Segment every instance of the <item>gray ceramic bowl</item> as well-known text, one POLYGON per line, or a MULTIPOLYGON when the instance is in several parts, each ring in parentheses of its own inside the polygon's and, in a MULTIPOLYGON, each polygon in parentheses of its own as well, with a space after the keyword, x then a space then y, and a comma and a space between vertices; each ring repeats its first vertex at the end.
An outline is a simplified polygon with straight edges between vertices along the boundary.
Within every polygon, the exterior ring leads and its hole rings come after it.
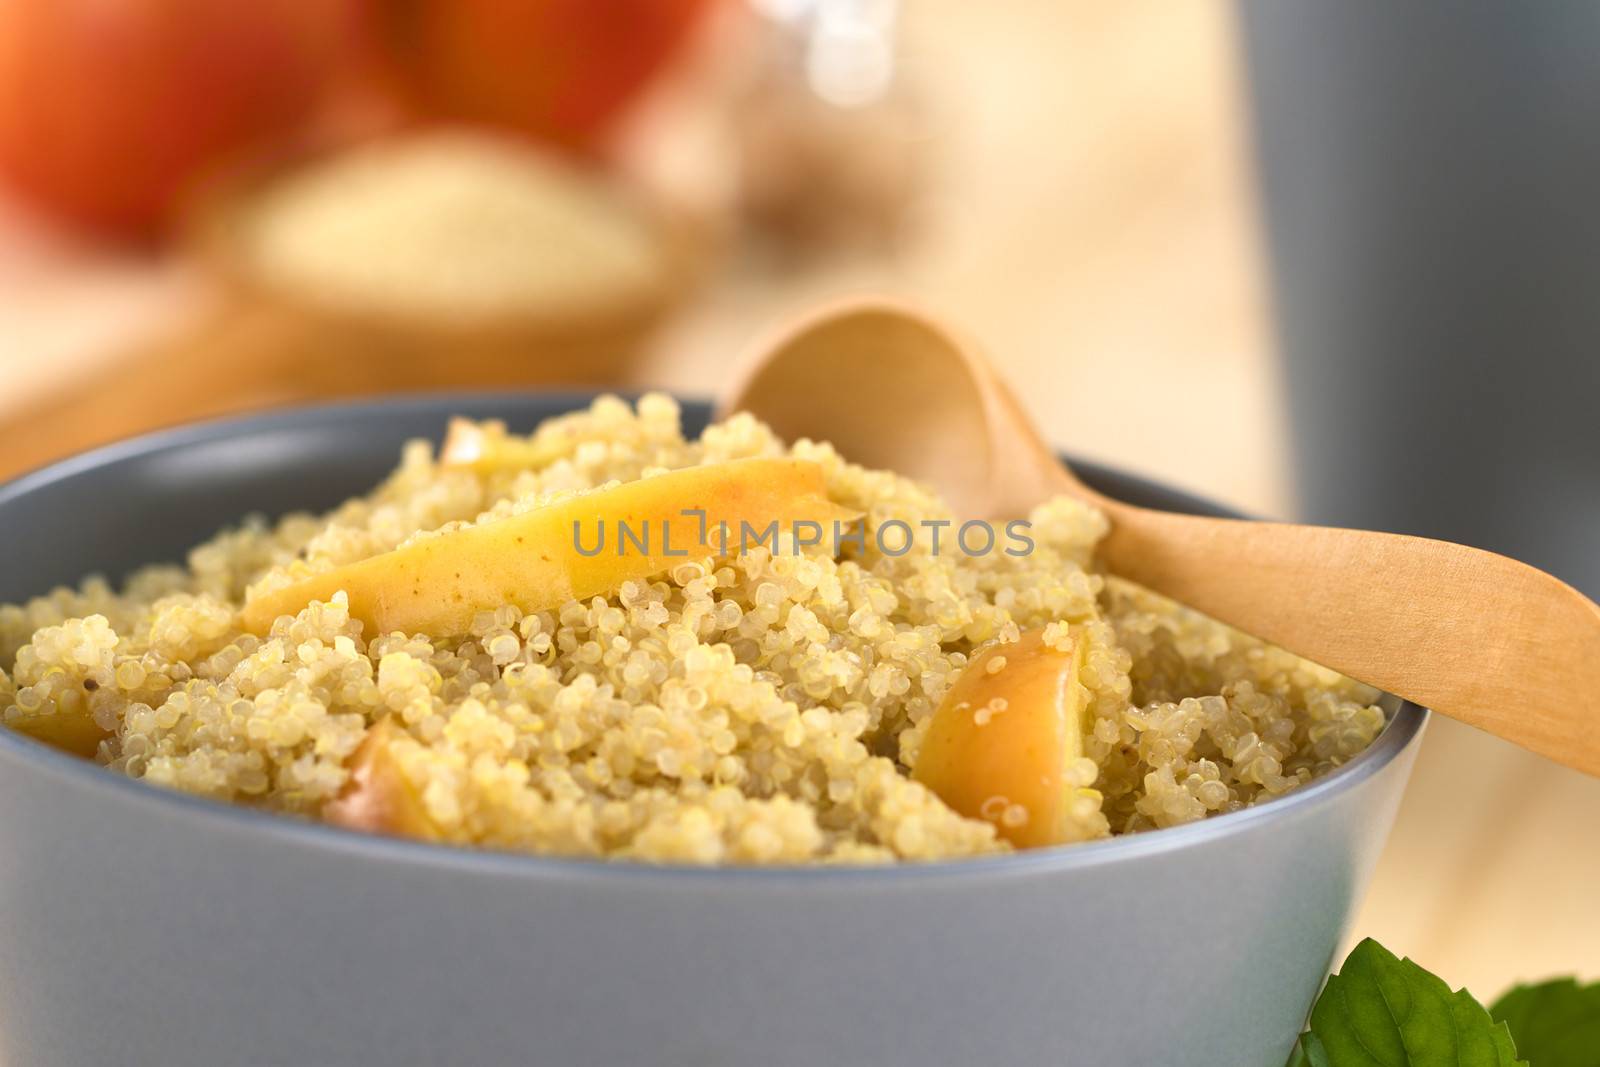
MULTIPOLYGON (((1163 832, 1010 857, 889 869, 664 869, 480 853, 369 837, 214 804, 134 783, 0 731, 0 1062, 49 1065, 474 1064, 736 1067, 1019 1064, 1280 1067, 1329 964, 1390 826, 1427 714, 1402 705, 1369 752, 1311 787, 1262 807, 1163 832)), ((146 561, 180 559, 186 548, 248 512, 327 507, 368 487, 390 468, 404 439, 437 435, 450 413, 499 417, 521 428, 586 401, 586 396, 452 397, 308 410, 198 426, 132 441, 58 464, 0 489, 0 602, 14 601, 97 570, 116 576, 146 561)), ((1079 465, 1091 484, 1138 504, 1217 512, 1194 499, 1110 471, 1079 465)))

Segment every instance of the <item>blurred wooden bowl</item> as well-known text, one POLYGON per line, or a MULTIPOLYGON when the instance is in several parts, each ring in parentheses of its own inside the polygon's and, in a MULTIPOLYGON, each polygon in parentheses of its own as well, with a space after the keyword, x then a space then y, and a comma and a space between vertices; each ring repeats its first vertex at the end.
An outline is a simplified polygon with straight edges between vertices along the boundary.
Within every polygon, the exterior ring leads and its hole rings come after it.
POLYGON ((185 232, 186 249, 218 297, 211 309, 170 340, 126 354, 0 422, 0 478, 111 440, 194 419, 288 404, 424 390, 577 385, 605 387, 630 384, 631 367, 659 325, 696 290, 718 244, 712 224, 622 179, 603 179, 658 243, 660 267, 656 283, 618 298, 599 299, 539 313, 471 319, 373 313, 274 285, 255 268, 244 237, 250 212, 267 184, 323 155, 305 152, 273 164, 255 166, 218 181, 192 208, 185 232))
POLYGON ((490 315, 430 315, 420 310, 387 312, 343 304, 325 296, 276 283, 259 269, 250 245, 253 214, 265 189, 291 169, 317 162, 318 153, 284 164, 260 168, 220 183, 194 207, 187 238, 197 260, 219 280, 227 302, 241 314, 272 321, 272 360, 302 398, 427 388, 558 384, 611 385, 623 379, 656 328, 691 294, 703 276, 710 245, 708 226, 637 185, 596 173, 594 182, 641 225, 656 248, 657 269, 653 281, 564 306, 490 315))

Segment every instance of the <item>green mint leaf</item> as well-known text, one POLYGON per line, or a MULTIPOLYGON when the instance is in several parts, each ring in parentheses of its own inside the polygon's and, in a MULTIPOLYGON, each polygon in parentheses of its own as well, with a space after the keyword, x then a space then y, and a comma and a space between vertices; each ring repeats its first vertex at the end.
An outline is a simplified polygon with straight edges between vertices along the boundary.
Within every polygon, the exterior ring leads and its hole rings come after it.
POLYGON ((1571 977, 1532 985, 1520 985, 1507 992, 1490 1007, 1491 1016, 1507 1025, 1518 1049, 1533 1067, 1600 1067, 1600 981, 1583 987, 1571 977))
MULTIPOLYGON (((1400 959, 1369 938, 1350 952, 1339 973, 1331 977, 1312 1011, 1310 1032, 1320 1043, 1327 1067, 1530 1067, 1519 1060, 1509 1031, 1492 1017, 1466 990, 1453 991, 1440 979, 1408 959, 1400 959)), ((1296 1052, 1315 1064, 1302 1042, 1296 1052)))
POLYGON ((1331 1067, 1326 1051, 1318 1037, 1314 1034, 1309 1032, 1302 1035, 1296 1044, 1287 1067, 1331 1067))

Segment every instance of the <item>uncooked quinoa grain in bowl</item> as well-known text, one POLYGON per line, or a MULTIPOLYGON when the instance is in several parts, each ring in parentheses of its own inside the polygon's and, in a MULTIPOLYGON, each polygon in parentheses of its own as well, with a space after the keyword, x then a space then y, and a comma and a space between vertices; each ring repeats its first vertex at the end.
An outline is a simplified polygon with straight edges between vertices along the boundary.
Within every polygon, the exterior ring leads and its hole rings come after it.
POLYGON ((0 713, 9 728, 157 786, 374 832, 498 850, 695 864, 869 863, 966 857, 1165 828, 1269 801, 1329 772, 1365 749, 1386 725, 1376 691, 1196 615, 1097 569, 1093 552, 1107 521, 1091 507, 1063 496, 1011 522, 971 529, 923 485, 849 463, 824 442, 783 443, 751 416, 735 416, 685 440, 674 400, 649 394, 634 406, 610 396, 516 437, 495 422, 455 422, 441 449, 414 441, 381 486, 324 514, 248 520, 191 551, 184 566, 152 565, 116 589, 100 578, 0 611, 0 713))

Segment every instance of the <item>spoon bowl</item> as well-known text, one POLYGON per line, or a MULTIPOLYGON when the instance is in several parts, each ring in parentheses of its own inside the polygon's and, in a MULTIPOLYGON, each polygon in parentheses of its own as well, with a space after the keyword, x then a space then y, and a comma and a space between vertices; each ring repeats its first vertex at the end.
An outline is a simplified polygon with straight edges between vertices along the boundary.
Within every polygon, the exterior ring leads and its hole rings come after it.
POLYGON ((975 343, 905 303, 883 298, 840 300, 794 322, 757 348, 757 355, 717 406, 719 417, 744 409, 755 413, 786 441, 808 437, 831 442, 845 457, 869 467, 894 470, 937 487, 952 509, 962 516, 988 518, 1018 515, 1057 492, 1100 499, 1055 457, 975 343))

